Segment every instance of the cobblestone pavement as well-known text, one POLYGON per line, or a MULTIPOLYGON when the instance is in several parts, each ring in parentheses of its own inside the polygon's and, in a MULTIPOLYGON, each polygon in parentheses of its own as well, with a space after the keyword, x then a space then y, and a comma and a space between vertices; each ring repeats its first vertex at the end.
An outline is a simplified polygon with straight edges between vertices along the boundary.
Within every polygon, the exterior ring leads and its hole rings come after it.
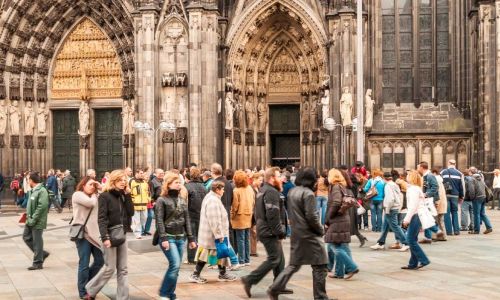
MULTIPOLYGON (((368 245, 361 249, 355 236, 351 245, 354 258, 361 272, 350 280, 327 279, 328 296, 343 299, 500 299, 500 211, 487 210, 494 227, 494 233, 487 235, 463 235, 450 237, 448 241, 422 246, 432 262, 430 266, 417 271, 403 271, 399 268, 406 264, 409 258, 409 252, 386 251, 374 251, 368 248, 377 239, 378 235, 370 232, 363 232, 369 239, 368 245)), ((51 211, 49 216, 48 229, 44 234, 45 248, 52 253, 41 271, 27 271, 27 267, 31 264, 32 254, 24 244, 21 237, 23 226, 18 224, 19 213, 5 212, 0 215, 0 299, 78 299, 76 287, 76 273, 78 259, 74 243, 67 238, 69 213, 58 214, 51 211)), ((143 252, 144 248, 149 248, 150 240, 144 240, 140 242, 131 242, 128 260, 131 299, 157 299, 157 292, 168 262, 160 251, 143 252)), ((247 299, 239 282, 225 283, 217 282, 217 271, 206 269, 202 274, 210 281, 203 286, 187 282, 187 278, 194 266, 183 264, 177 289, 178 299, 215 299, 219 300, 234 299, 247 299)), ((305 266, 292 279, 289 286, 296 293, 279 299, 312 299, 311 267, 305 266)), ((252 299, 267 299, 265 292, 272 279, 270 273, 258 286, 254 287, 252 299)), ((97 299, 114 299, 116 280, 112 279, 99 295, 97 299)), ((234 273, 239 276, 245 275, 259 264, 265 255, 263 247, 259 245, 259 257, 252 260, 252 265, 234 273)), ((288 259, 289 243, 285 241, 285 252, 288 259)), ((393 242, 393 235, 389 234, 388 243, 393 242)))

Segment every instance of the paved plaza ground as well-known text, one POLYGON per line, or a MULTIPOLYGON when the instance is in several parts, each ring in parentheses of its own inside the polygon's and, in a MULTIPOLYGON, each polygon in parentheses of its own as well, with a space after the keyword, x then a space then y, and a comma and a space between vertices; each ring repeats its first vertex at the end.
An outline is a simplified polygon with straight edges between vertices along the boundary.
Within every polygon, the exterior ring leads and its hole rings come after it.
MULTIPOLYGON (((465 235, 450 237, 448 242, 440 242, 422 246, 432 262, 430 266, 417 271, 404 271, 399 268, 406 264, 410 254, 390 250, 374 251, 367 247, 377 240, 378 234, 363 232, 369 239, 368 245, 361 249, 355 236, 351 245, 354 258, 361 272, 350 280, 327 279, 327 289, 329 296, 343 299, 500 299, 500 211, 487 211, 495 228, 491 235, 465 235)), ((78 259, 75 245, 67 239, 69 213, 58 214, 53 212, 49 214, 48 229, 44 234, 45 248, 52 253, 41 271, 29 271, 25 268, 31 265, 32 254, 24 244, 20 235, 24 227, 18 224, 19 213, 11 211, 0 214, 0 299, 79 299, 76 288, 77 264, 78 259)), ((142 241, 143 246, 133 242, 128 258, 130 291, 131 299, 156 299, 159 286, 167 266, 167 261, 160 251, 140 253, 138 249, 147 248, 150 241, 142 241)), ((201 285, 186 282, 187 278, 194 266, 183 264, 177 289, 178 298, 182 300, 195 299, 247 299, 239 282, 225 283, 217 282, 217 270, 206 270, 201 274, 209 280, 209 284, 201 285)), ((292 278, 289 287, 296 291, 294 295, 280 297, 280 299, 312 299, 311 267, 305 266, 292 278)), ((253 299, 267 299, 265 291, 272 280, 271 273, 257 286, 253 289, 253 299)), ((259 264, 265 256, 264 248, 259 244, 259 257, 252 260, 252 265, 234 273, 239 276, 245 275, 259 264)), ((112 279, 96 299, 114 299, 116 280, 112 279)), ((288 260, 289 243, 285 242, 285 251, 288 260)), ((392 242, 394 237, 390 234, 387 242, 392 242)))

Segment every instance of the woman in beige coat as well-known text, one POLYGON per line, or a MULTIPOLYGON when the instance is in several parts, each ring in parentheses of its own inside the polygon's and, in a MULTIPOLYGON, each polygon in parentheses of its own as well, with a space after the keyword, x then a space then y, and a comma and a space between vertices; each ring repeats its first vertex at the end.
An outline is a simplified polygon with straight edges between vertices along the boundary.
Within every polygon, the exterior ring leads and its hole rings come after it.
POLYGON ((252 218, 255 202, 255 194, 251 186, 249 186, 247 176, 242 170, 237 170, 233 178, 236 187, 233 191, 233 200, 230 213, 231 215, 231 224, 236 234, 236 238, 238 253, 239 265, 250 265, 250 229, 252 225, 252 218))
POLYGON ((443 183, 443 179, 438 171, 439 170, 433 169, 432 172, 434 176, 435 176, 438 183, 439 193, 439 201, 436 202, 436 208, 438 215, 436 218, 437 224, 439 228, 443 233, 443 237, 441 238, 437 238, 437 240, 441 241, 445 241, 447 240, 446 235, 446 231, 444 225, 444 216, 447 212, 448 204, 446 193, 446 191, 443 183))
POLYGON ((86 175, 79 183, 76 188, 76 192, 72 194, 73 217, 72 224, 85 224, 84 231, 84 237, 75 241, 79 256, 78 275, 77 284, 80 298, 84 298, 87 293, 85 286, 100 270, 104 263, 102 248, 102 244, 99 231, 97 218, 98 214, 97 199, 97 189, 96 182, 90 177, 86 175), (93 258, 93 263, 89 267, 91 254, 93 258))

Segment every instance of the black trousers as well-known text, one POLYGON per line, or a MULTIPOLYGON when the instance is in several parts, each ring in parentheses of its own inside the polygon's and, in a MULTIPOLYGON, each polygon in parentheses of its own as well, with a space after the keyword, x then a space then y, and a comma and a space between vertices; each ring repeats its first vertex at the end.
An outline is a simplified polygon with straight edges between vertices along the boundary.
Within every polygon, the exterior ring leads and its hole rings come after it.
POLYGON ((258 283, 272 270, 275 280, 282 271, 283 271, 285 263, 285 259, 281 242, 277 237, 272 237, 270 238, 261 238, 260 241, 264 246, 267 253, 267 259, 256 269, 249 274, 246 279, 249 284, 254 285, 258 283))
MULTIPOLYGON (((326 292, 326 287, 327 265, 312 265, 313 287, 314 300, 329 300, 328 296, 326 292)), ((269 287, 269 291, 274 294, 278 294, 280 290, 281 291, 285 289, 287 284, 293 275, 294 273, 298 272, 302 265, 288 265, 279 275, 274 281, 272 285, 269 287)))
MULTIPOLYGON (((192 233, 194 237, 196 242, 197 242, 199 227, 199 220, 195 220, 191 219, 191 225, 192 233)), ((188 263, 195 263, 195 256, 197 251, 197 247, 193 249, 190 249, 188 245, 187 250, 188 263)))
POLYGON ((45 253, 46 253, 43 249, 43 236, 42 238, 43 230, 41 229, 36 229, 32 227, 26 225, 24 229, 23 235, 23 239, 25 243, 30 249, 34 254, 33 265, 43 265, 43 259, 45 253))

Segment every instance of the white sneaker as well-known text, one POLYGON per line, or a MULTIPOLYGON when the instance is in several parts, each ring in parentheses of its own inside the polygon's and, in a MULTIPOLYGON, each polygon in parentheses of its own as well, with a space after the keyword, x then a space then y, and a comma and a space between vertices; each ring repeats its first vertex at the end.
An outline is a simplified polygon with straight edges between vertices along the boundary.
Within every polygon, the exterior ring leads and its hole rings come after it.
POLYGON ((236 271, 240 269, 245 265, 242 264, 237 264, 230 267, 231 272, 232 271, 236 271))
POLYGON ((397 251, 404 252, 409 250, 409 246, 408 245, 404 245, 397 251))
POLYGON ((250 266, 250 263, 246 263, 243 265, 247 266, 250 266))
POLYGON ((203 278, 200 276, 193 274, 191 274, 188 278, 189 282, 197 283, 199 284, 203 284, 207 283, 207 280, 204 278, 203 278))
POLYGON ((383 245, 381 245, 377 243, 376 244, 369 247, 373 250, 384 250, 385 248, 385 246, 383 245))

